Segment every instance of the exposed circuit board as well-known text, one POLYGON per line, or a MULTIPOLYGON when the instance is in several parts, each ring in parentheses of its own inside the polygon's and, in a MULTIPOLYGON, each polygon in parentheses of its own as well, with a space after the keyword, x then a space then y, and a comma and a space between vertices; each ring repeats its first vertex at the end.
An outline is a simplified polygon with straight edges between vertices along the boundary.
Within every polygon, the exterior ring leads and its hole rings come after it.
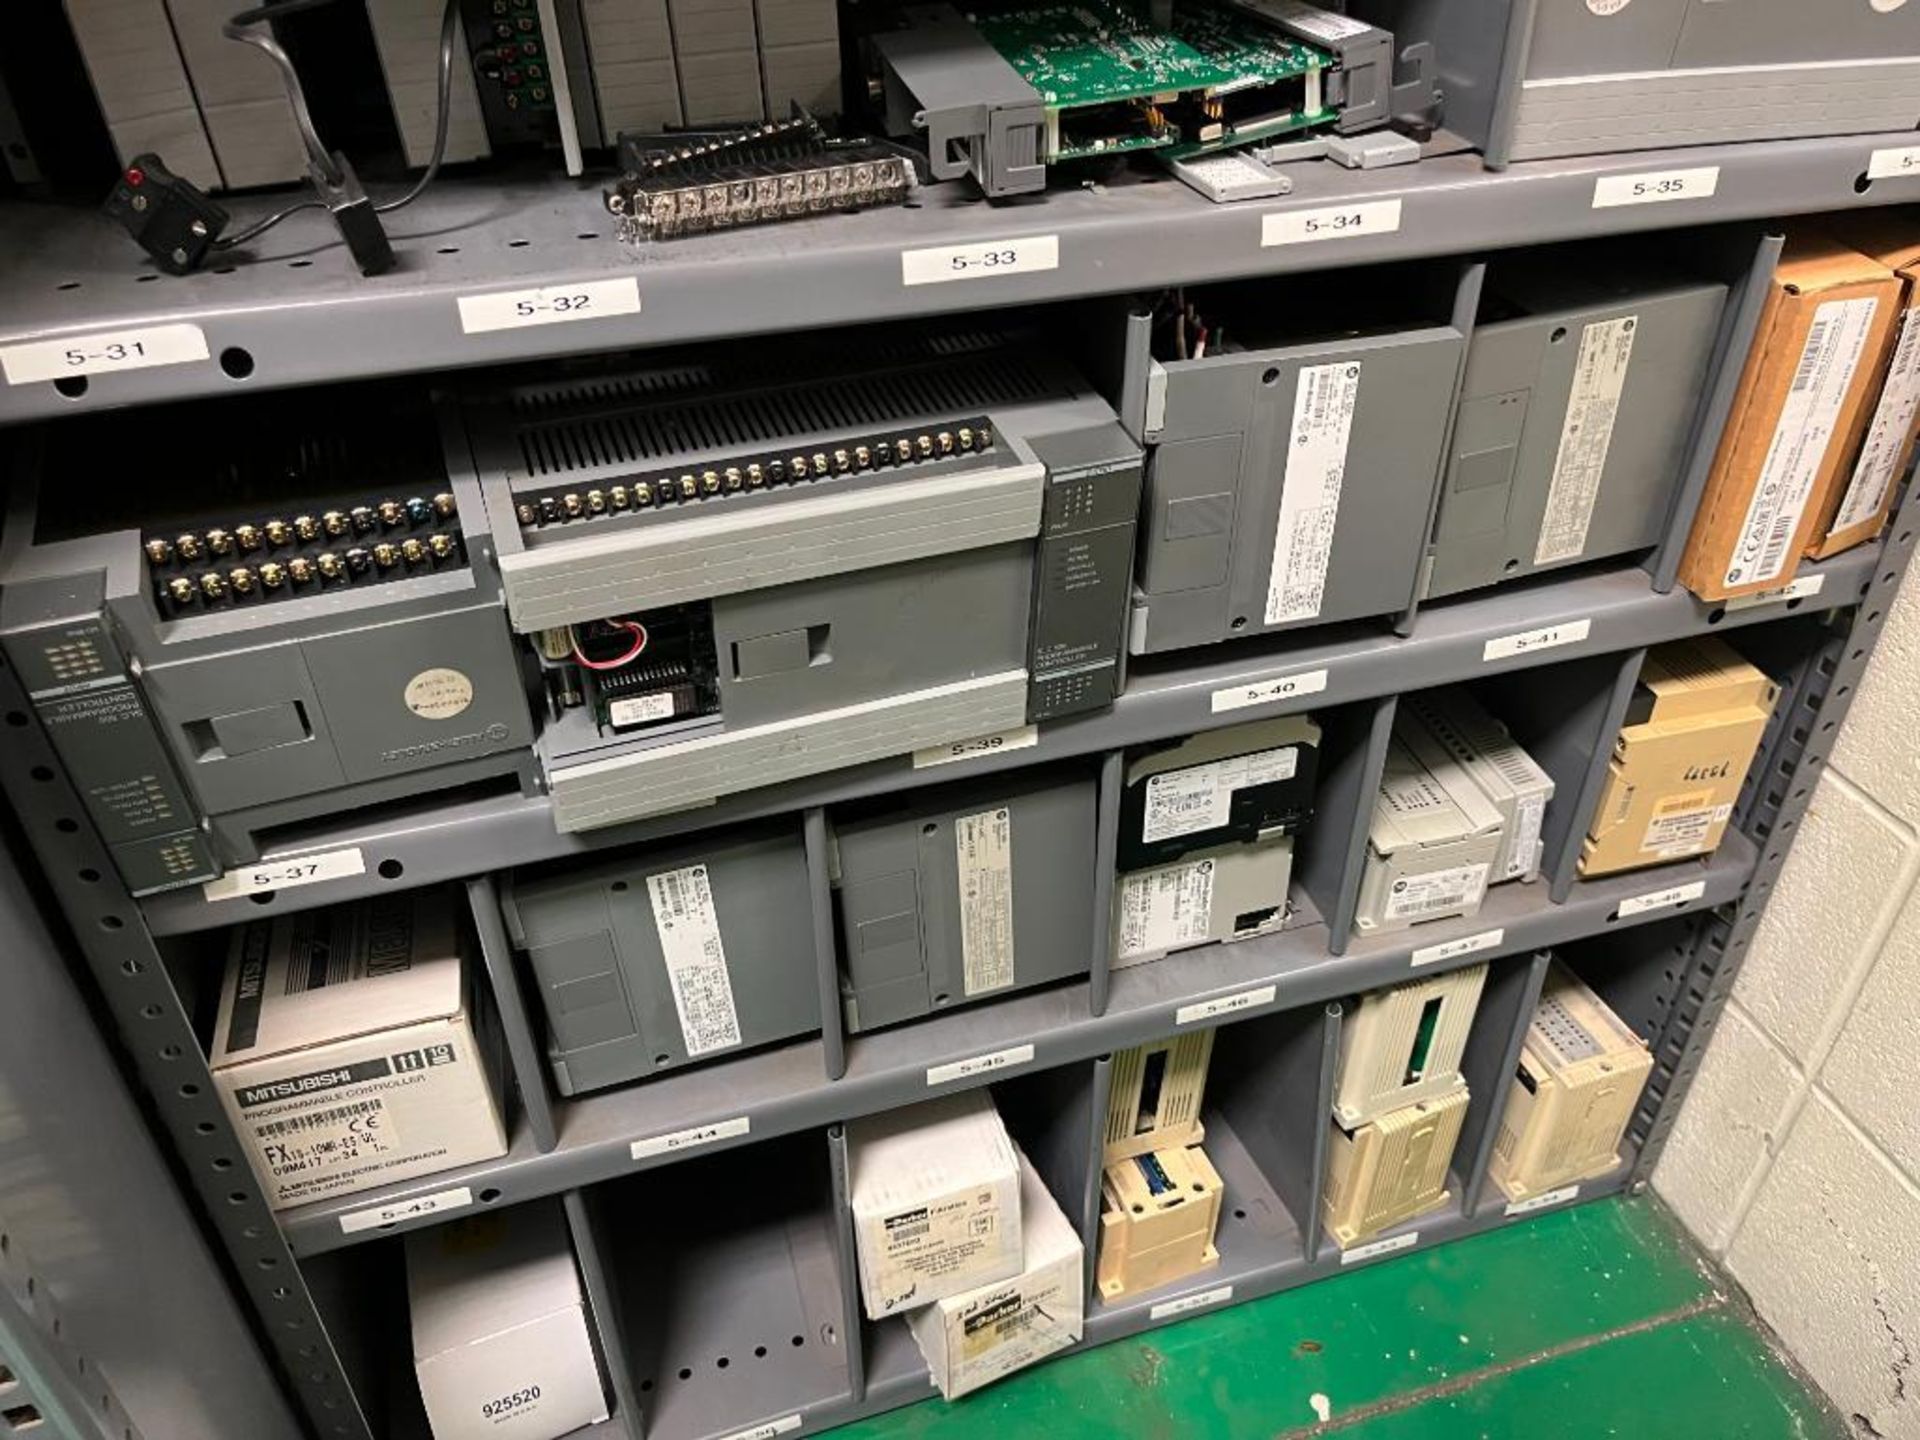
POLYGON ((1047 129, 1042 159, 1048 163, 1143 150, 1164 151, 1171 159, 1200 154, 1334 121, 1337 113, 1323 101, 1322 74, 1335 64, 1331 54, 1290 39, 1253 15, 1211 0, 1176 0, 1171 30, 1160 28, 1126 0, 1085 0, 1036 8, 982 10, 971 17, 980 33, 1040 95, 1046 106, 1047 129))

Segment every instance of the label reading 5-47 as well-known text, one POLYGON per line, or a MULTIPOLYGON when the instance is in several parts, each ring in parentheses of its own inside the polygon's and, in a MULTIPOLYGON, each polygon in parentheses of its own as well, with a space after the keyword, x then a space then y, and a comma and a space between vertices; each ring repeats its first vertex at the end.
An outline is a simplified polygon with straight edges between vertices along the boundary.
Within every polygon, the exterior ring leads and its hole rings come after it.
POLYGON ((911 286, 1052 270, 1059 268, 1059 239, 1057 235, 1032 235, 967 245, 908 250, 901 253, 902 284, 911 286))

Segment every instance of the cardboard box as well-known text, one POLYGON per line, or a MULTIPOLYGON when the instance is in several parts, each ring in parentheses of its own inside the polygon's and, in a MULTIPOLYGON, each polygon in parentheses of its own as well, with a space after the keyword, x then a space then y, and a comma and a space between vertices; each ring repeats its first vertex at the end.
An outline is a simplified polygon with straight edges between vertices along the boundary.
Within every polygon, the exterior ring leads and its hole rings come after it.
POLYGON ((1018 1275, 1023 1265, 1019 1167, 1014 1147, 987 1091, 976 1089, 855 1121, 847 1127, 850 1196, 863 1303, 868 1318, 877 1319, 1018 1275))
POLYGON ((1885 526, 1900 476, 1904 474, 1920 429, 1920 223, 1892 214, 1869 213, 1839 217, 1833 221, 1836 237, 1895 273, 1904 287, 1899 318, 1879 359, 1874 403, 1863 408, 1841 473, 1844 481, 1830 493, 1808 553, 1814 558, 1824 558, 1876 537, 1885 526))
POLYGON ((1414 1217, 1443 1206, 1450 1197, 1447 1184, 1451 1161, 1471 1099, 1464 1084, 1448 1094, 1391 1111, 1348 1132, 1337 1125, 1330 1128, 1328 1171, 1322 1202, 1328 1230, 1344 1250, 1414 1217))
POLYGON ((537 1202, 416 1231, 405 1238, 414 1366, 434 1440, 551 1440, 607 1418, 608 1411, 569 1235, 558 1203, 537 1202))
POLYGON ((1623 728, 1616 737, 1607 780, 1582 847, 1579 872, 1588 877, 1714 852, 1720 841, 1778 693, 1772 681, 1721 641, 1704 638, 1671 643, 1649 652, 1623 728))
POLYGON ((1165 1149, 1107 1165, 1102 1175, 1102 1203, 1097 1278, 1101 1295, 1107 1299, 1154 1289, 1219 1264, 1219 1253, 1214 1244, 1224 1187, 1220 1178, 1200 1146, 1165 1149))
POLYGON ((508 1146, 490 1080, 494 1060, 479 1044, 450 902, 444 892, 428 890, 244 924, 235 934, 223 985, 210 1062, 216 1086, 270 1201, 277 1209, 391 1183, 502 1155, 508 1146))
POLYGON ((1823 236, 1804 231, 1787 239, 1680 564, 1679 579, 1699 597, 1712 601, 1777 587, 1789 581, 1815 532, 1849 451, 1848 439, 1875 390, 1875 364, 1893 332, 1901 283, 1885 266, 1823 236))
POLYGON ((1525 1036, 1520 1063, 1502 1117, 1489 1170, 1509 1199, 1518 1200, 1611 1171, 1619 1164, 1619 1147, 1653 1063, 1647 1044, 1568 969, 1557 961, 1551 970, 1525 1036))
POLYGON ((1083 1247, 1076 1232, 1029 1161, 1017 1152, 1020 1171, 1020 1205, 1025 1267, 1015 1277, 941 1299, 904 1317, 942 1395, 953 1400, 1079 1341, 1084 1325, 1083 1247))

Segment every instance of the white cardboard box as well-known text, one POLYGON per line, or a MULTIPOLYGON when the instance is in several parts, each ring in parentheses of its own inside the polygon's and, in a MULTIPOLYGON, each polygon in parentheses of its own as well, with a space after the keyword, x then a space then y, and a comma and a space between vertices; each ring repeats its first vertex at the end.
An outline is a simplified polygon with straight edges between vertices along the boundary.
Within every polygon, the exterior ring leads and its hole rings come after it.
POLYGON ((472 1019, 451 906, 443 892, 431 891, 282 916, 242 926, 234 936, 209 1060, 218 1089, 272 1205, 281 1208, 374 1187, 502 1155, 507 1142, 472 1019))
POLYGON ((588 1325, 582 1290, 562 1212, 557 1204, 536 1202, 415 1232, 405 1238, 415 1370, 434 1440, 551 1440, 608 1417, 608 1409, 588 1325))
POLYGON ((863 1303, 869 1318, 878 1319, 1019 1274, 1023 1264, 1018 1156, 989 1095, 982 1090, 963 1092, 850 1123, 847 1129, 851 1198, 863 1303))
POLYGON ((1074 1344, 1082 1337, 1084 1316, 1083 1249, 1080 1239, 1030 1162, 1016 1150, 1020 1171, 1021 1230, 1024 1244, 1024 1268, 1013 1278, 949 1296, 904 1317, 942 1395, 952 1400, 1074 1344))

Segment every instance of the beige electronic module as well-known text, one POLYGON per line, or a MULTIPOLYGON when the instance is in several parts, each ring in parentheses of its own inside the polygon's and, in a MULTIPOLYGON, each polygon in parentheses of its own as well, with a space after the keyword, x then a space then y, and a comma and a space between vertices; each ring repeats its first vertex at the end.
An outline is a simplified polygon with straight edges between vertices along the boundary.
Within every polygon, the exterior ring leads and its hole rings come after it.
POLYGON ((1481 964, 1364 995, 1343 1023, 1333 1112, 1341 1125, 1349 1129, 1389 1112, 1445 1093, 1463 1083, 1460 1066, 1489 967, 1481 964))
POLYGON ((1328 1230, 1343 1249, 1447 1203, 1449 1167, 1469 1105, 1469 1093, 1463 1085, 1444 1096, 1394 1110, 1349 1132, 1336 1125, 1330 1132, 1328 1170, 1323 1205, 1328 1230))
POLYGON ((1204 1137, 1201 1110, 1214 1033, 1209 1029, 1167 1038, 1114 1054, 1104 1146, 1105 1165, 1154 1151, 1198 1144, 1204 1137))
POLYGON ((1521 1058, 1496 1139, 1490 1174, 1510 1199, 1518 1200, 1607 1172, 1619 1163, 1619 1147, 1653 1063, 1645 1042, 1563 964, 1554 963, 1524 1040, 1521 1058))
POLYGON ((1538 876, 1543 856, 1542 828, 1546 809, 1555 792, 1554 780, 1519 744, 1500 721, 1482 707, 1466 689, 1456 687, 1404 697, 1402 702, 1448 752, 1502 816, 1502 840, 1490 871, 1489 884, 1518 879, 1529 882, 1538 876))
POLYGON ((1197 1146, 1172 1148, 1130 1158, 1108 1166, 1103 1173, 1098 1278, 1101 1295, 1108 1299, 1152 1289, 1218 1264, 1219 1255, 1214 1243, 1224 1185, 1202 1150, 1197 1146))
POLYGON ((1371 819, 1368 848, 1354 924, 1362 936, 1407 929, 1423 922, 1477 914, 1505 838, 1500 813, 1450 754, 1406 711, 1397 717, 1371 819))

